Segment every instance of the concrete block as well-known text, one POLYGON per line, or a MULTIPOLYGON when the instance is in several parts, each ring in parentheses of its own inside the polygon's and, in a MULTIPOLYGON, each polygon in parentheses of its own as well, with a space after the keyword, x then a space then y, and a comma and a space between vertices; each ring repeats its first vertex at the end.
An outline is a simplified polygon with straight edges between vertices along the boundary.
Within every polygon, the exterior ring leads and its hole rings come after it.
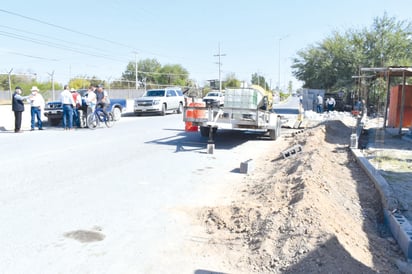
POLYGON ((243 162, 241 162, 240 167, 240 173, 247 174, 253 171, 254 167, 254 161, 251 159, 248 160, 243 162))
POLYGON ((399 246, 408 260, 412 260, 412 226, 406 218, 402 214, 398 213, 391 213, 387 210, 385 215, 387 219, 389 228, 393 236, 397 242, 399 246))
POLYGON ((294 146, 282 152, 283 158, 287 158, 292 156, 296 156, 298 154, 302 152, 302 147, 299 145, 295 145, 297 146, 294 146))

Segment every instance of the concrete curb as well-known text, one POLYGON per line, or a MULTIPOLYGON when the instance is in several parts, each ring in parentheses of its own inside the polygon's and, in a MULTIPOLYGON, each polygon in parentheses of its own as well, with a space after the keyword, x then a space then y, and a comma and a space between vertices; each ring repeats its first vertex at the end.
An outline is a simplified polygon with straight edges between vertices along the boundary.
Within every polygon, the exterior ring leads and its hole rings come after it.
POLYGON ((397 209, 397 199, 393 194, 387 182, 375 168, 370 163, 364 156, 359 149, 351 148, 352 153, 356 156, 357 161, 374 183, 381 196, 383 207, 385 223, 387 224, 391 232, 404 254, 407 260, 412 260, 412 226, 404 216, 396 211, 397 209))

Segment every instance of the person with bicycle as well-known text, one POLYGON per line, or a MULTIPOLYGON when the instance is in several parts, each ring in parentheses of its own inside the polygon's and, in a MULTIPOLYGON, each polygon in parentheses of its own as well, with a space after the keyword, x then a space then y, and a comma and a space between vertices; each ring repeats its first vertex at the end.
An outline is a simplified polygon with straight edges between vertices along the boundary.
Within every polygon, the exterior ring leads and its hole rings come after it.
POLYGON ((94 112, 97 102, 95 87, 92 85, 90 85, 87 92, 86 97, 86 103, 90 109, 86 112, 89 114, 89 112, 94 112))
MULTIPOLYGON (((106 109, 110 103, 107 92, 104 89, 102 85, 98 85, 98 86, 95 92, 96 98, 96 106, 94 112, 91 106, 92 113, 88 114, 86 121, 88 128, 93 129, 97 128, 102 121, 108 128, 113 126, 114 121, 111 113, 107 113, 106 109)), ((87 95, 89 104, 92 100, 92 93, 93 93, 92 89, 89 89, 90 94, 87 95)))
POLYGON ((108 94, 104 89, 103 85, 99 84, 97 87, 96 92, 96 97, 97 107, 102 109, 102 110, 106 116, 107 117, 109 117, 109 115, 106 110, 106 109, 110 103, 108 96, 108 94))

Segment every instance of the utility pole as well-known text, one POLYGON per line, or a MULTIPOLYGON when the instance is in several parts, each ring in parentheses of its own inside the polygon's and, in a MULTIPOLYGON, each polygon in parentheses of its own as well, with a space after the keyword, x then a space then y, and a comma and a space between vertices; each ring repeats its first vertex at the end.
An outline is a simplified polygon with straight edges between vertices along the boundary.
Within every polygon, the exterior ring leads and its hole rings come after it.
POLYGON ((13 67, 8 73, 8 77, 9 87, 9 92, 10 98, 12 98, 11 87, 11 72, 13 71, 13 67))
POLYGON ((220 42, 218 45, 218 54, 213 55, 216 57, 218 57, 218 63, 217 63, 219 67, 219 91, 222 92, 222 88, 221 75, 221 57, 226 56, 226 54, 222 54, 220 48, 220 42))
POLYGON ((52 73, 48 73, 51 78, 52 88, 52 96, 54 102, 55 99, 55 93, 54 78, 54 71, 53 69, 52 73))
POLYGON ((135 54, 135 89, 138 90, 138 66, 137 57, 137 53, 136 51, 132 52, 135 54))

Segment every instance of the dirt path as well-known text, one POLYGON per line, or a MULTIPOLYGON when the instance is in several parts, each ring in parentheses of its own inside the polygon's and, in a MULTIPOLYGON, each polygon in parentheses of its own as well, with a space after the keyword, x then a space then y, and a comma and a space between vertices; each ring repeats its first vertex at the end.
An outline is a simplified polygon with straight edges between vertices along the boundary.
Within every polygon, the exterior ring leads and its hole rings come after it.
POLYGON ((196 209, 193 214, 199 229, 199 238, 204 240, 199 243, 191 243, 194 254, 205 257, 216 257, 220 261, 215 266, 214 271, 234 273, 398 273, 409 273, 401 251, 382 223, 382 213, 380 197, 373 184, 356 162, 348 147, 352 129, 341 121, 329 121, 294 136, 277 141, 273 149, 256 161, 254 172, 244 179, 230 205, 217 206, 196 209), (285 159, 281 156, 281 152, 295 145, 301 145, 302 153, 285 159))

